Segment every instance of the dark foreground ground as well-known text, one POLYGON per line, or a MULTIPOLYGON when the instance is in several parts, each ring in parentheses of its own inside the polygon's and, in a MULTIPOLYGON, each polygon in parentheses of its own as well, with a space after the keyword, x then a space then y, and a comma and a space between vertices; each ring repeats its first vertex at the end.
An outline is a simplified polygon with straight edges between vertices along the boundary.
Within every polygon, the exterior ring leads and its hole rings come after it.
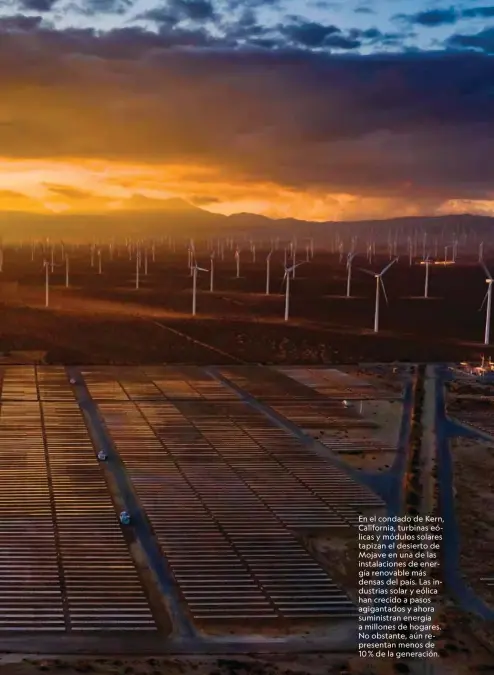
MULTIPOLYGON (((50 279, 50 308, 45 308, 44 272, 40 253, 33 263, 29 251, 6 250, 0 290, 0 353, 37 349, 46 352, 46 363, 112 363, 129 364, 167 362, 207 364, 236 362, 314 364, 368 361, 460 361, 494 353, 494 348, 483 347, 485 312, 478 312, 485 292, 484 273, 477 264, 430 268, 430 299, 423 299, 424 268, 418 265, 410 267, 407 260, 399 261, 384 277, 390 305, 381 297, 380 333, 373 334, 375 279, 359 271, 358 267, 370 267, 365 258, 355 259, 352 280, 352 299, 343 298, 346 291, 346 268, 334 255, 319 253, 311 262, 297 269, 297 278, 291 282, 290 322, 283 321, 284 304, 282 252, 274 252, 271 265, 271 296, 265 297, 265 254, 258 253, 256 264, 245 251, 240 278, 236 279, 233 253, 225 252, 225 261, 215 261, 215 292, 209 293, 209 273, 199 273, 196 317, 191 317, 191 281, 187 268, 187 252, 158 251, 147 276, 142 273, 139 291, 135 289, 135 263, 122 254, 110 261, 103 253, 102 275, 90 263, 88 251, 78 251, 71 256, 70 288, 66 290, 64 267, 60 259, 50 279)), ((198 264, 209 267, 208 254, 198 255, 198 264)), ((389 261, 385 256, 372 267, 378 271, 389 261)))

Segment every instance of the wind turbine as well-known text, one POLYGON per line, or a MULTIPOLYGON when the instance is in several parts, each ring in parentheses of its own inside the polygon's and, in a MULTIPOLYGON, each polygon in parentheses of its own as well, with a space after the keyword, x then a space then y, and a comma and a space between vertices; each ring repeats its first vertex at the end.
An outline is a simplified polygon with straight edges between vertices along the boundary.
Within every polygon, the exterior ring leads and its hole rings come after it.
POLYGON ((270 261, 273 250, 271 249, 267 255, 266 260, 266 295, 270 295, 270 261))
POLYGON ((485 329, 484 344, 487 345, 490 343, 490 332, 491 318, 492 296, 492 290, 493 278, 491 274, 484 263, 482 262, 482 266, 486 274, 486 282, 488 286, 485 296, 479 311, 483 310, 482 309, 487 300, 485 329))
POLYGON ((289 316, 290 290, 290 276, 293 275, 294 269, 305 263, 301 262, 285 268, 285 274, 283 279, 286 285, 285 290, 285 309, 284 320, 288 322, 289 316))
POLYGON ((424 258, 423 263, 425 266, 425 273, 424 294, 424 298, 428 298, 429 296, 428 292, 429 288, 429 271, 430 261, 431 263, 429 256, 427 255, 428 256, 424 258))
POLYGON ((66 253, 65 258, 65 284, 66 288, 69 288, 69 257, 66 253))
POLYGON ((210 255, 211 266, 210 269, 210 292, 214 292, 214 262, 215 254, 214 250, 213 250, 210 255))
POLYGON ((202 271, 207 272, 208 270, 204 268, 199 267, 195 261, 192 267, 193 284, 192 303, 192 316, 196 316, 196 302, 197 280, 197 272, 202 271))
POLYGON ((350 299, 351 280, 352 266, 352 262, 356 254, 354 253, 349 253, 347 257, 347 284, 346 297, 350 299))
POLYGON ((240 253, 238 247, 237 247, 235 251, 236 267, 236 278, 239 278, 240 276, 240 253))
POLYGON ((136 266, 135 287, 137 291, 139 289, 140 273, 139 275, 140 269, 140 251, 141 250, 137 249, 136 254, 136 266))
POLYGON ((49 307, 49 282, 50 266, 50 262, 46 260, 43 262, 45 269, 45 307, 49 307))
POLYGON ((376 281, 375 313, 374 320, 374 332, 378 333, 379 327, 379 316, 380 294, 380 289, 382 286, 382 289, 386 303, 388 304, 388 300, 384 285, 382 278, 383 276, 395 262, 397 262, 398 258, 394 258, 387 266, 386 265, 380 273, 375 273, 369 270, 363 269, 360 270, 375 277, 376 281))

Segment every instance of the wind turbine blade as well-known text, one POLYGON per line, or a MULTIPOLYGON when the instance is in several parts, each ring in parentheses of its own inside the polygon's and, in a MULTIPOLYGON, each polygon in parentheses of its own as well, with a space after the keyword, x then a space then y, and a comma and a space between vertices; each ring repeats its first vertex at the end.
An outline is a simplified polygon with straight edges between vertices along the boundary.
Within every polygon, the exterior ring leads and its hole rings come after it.
POLYGON ((478 311, 480 312, 482 311, 484 306, 486 303, 488 297, 489 289, 488 289, 484 296, 482 303, 478 311))
POLYGON ((386 291, 383 280, 381 275, 379 275, 379 279, 383 292, 385 300, 387 305, 389 305, 388 297, 386 291))
POLYGON ((376 276, 375 272, 362 268, 357 268, 358 270, 374 277, 376 276))
POLYGON ((487 267, 483 261, 482 260, 481 264, 483 268, 487 278, 491 280, 493 279, 493 278, 487 267))
POLYGON ((390 262, 381 272, 380 275, 383 275, 396 261, 397 263, 397 258, 396 258, 390 262))

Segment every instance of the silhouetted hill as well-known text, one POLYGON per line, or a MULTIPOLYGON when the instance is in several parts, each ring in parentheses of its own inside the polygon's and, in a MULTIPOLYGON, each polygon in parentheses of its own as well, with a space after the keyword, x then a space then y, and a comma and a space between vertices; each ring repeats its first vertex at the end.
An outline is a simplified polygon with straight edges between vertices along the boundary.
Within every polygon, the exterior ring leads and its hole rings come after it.
POLYGON ((494 230, 494 218, 472 214, 407 217, 379 220, 313 222, 290 218, 272 219, 262 215, 243 213, 226 216, 209 212, 180 199, 156 200, 137 195, 128 202, 126 211, 114 211, 103 214, 36 214, 21 212, 0 212, 0 234, 6 241, 49 237, 55 240, 103 240, 129 237, 150 238, 163 236, 213 238, 226 235, 241 238, 253 237, 266 240, 272 237, 291 238, 325 237, 337 232, 344 237, 371 235, 378 239, 387 239, 390 232, 400 232, 402 236, 426 231, 431 235, 468 232, 476 232, 480 237, 494 230))

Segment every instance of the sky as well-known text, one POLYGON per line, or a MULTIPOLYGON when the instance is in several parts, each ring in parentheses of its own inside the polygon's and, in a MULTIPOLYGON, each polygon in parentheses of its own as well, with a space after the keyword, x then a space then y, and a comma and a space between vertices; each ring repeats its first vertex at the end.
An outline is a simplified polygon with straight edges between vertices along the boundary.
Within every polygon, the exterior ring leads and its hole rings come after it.
POLYGON ((310 220, 347 220, 467 212, 494 216, 494 7, 485 0, 465 0, 454 5, 433 0, 41 0, 1 0, 0 13, 0 210, 48 213, 101 213, 132 209, 159 210, 165 198, 178 197, 213 212, 228 214, 246 211, 276 217, 292 217, 310 220))

